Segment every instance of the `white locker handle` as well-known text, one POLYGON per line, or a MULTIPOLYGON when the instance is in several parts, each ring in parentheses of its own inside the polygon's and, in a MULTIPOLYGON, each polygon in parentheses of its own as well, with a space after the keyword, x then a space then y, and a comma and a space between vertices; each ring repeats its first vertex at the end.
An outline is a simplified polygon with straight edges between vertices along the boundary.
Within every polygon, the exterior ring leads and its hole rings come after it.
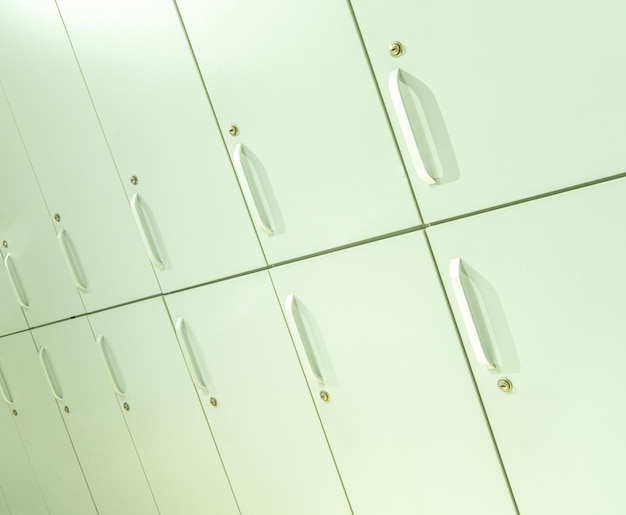
POLYGON ((175 330, 186 351, 186 355, 185 357, 189 365, 192 380, 196 388, 208 394, 209 391, 204 380, 194 351, 191 342, 188 337, 184 320, 182 317, 179 317, 175 324, 175 330))
MULTIPOLYGON (((273 236, 274 232, 270 223, 264 219, 265 213, 262 213, 263 200, 253 193, 250 182, 255 182, 245 162, 244 156, 243 145, 244 144, 240 143, 235 146, 233 157, 234 167, 240 183, 244 196, 250 207, 254 221, 261 230, 269 236, 273 236)), ((261 190, 261 187, 256 187, 257 192, 261 190)))
POLYGON ((18 304, 23 308, 29 309, 29 303, 25 292, 23 288, 13 261, 12 255, 8 252, 4 260, 5 267, 7 272, 10 284, 18 304))
POLYGON ((297 305, 296 299, 294 294, 289 294, 286 299, 285 308, 291 319, 293 324, 297 328, 295 332, 300 344, 304 349, 309 367, 309 373, 312 379, 323 385, 324 381, 315 353, 309 338, 300 312, 297 305))
POLYGON ((144 246, 153 265, 162 270, 166 269, 166 265, 161 257, 157 246, 152 236, 152 233, 149 229, 149 225, 145 215, 142 203, 138 193, 135 193, 132 198, 130 204, 131 210, 135 221, 140 233, 144 246))
POLYGON ((68 235, 63 227, 58 234, 57 239, 73 279, 76 287, 81 291, 86 292, 88 291, 87 281, 83 275, 81 268, 75 256, 68 235))
MULTIPOLYGON (((429 174, 419 149, 412 125, 408 115, 400 87, 401 75, 401 69, 395 69, 390 73, 388 84, 390 95, 403 138, 405 142, 412 163, 419 178, 427 185, 432 185, 437 183, 437 178, 429 174)), ((436 153, 436 149, 429 130, 424 130, 424 134, 428 142, 431 152, 435 157, 436 153)), ((416 106, 419 111, 420 123, 426 124, 426 115, 419 101, 416 106)))
POLYGON ((462 283, 461 276, 462 262, 460 258, 455 258, 450 261, 450 268, 449 272, 453 290, 461 316, 464 325, 473 351, 476 358, 480 365, 487 369, 495 369, 495 364, 490 361, 487 357, 474 320, 462 283))
POLYGON ((99 334, 96 342, 100 350, 104 363, 115 393, 120 397, 124 398, 125 392, 122 383, 114 369, 114 363, 115 361, 112 355, 112 352, 106 342, 103 335, 99 334))
POLYGON ((6 403, 10 405, 14 405, 14 401, 11 394, 3 372, 0 367, 0 393, 3 399, 6 403))
POLYGON ((39 353, 40 362, 49 385, 51 391, 54 397, 59 401, 63 401, 62 393, 60 393, 60 388, 57 381, 48 358, 46 348, 42 347, 39 353))

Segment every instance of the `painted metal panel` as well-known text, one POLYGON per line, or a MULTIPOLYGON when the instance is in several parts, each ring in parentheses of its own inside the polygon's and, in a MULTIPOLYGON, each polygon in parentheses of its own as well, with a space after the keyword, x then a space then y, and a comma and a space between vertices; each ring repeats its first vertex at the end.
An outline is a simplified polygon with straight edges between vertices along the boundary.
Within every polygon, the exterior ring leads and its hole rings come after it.
POLYGON ((58 4, 109 144, 147 249, 163 291, 170 291, 264 266, 265 262, 225 147, 174 4, 171 0, 115 0, 110 2, 62 0, 58 4))
POLYGON ((161 515, 218 513, 226 515, 239 513, 236 503, 200 403, 191 381, 170 320, 162 299, 153 299, 88 316, 96 335, 103 362, 110 375, 111 387, 115 392, 137 449, 161 515))
POLYGON ((324 513, 341 514, 351 513, 298 359, 282 316, 267 271, 183 292, 166 297, 194 381, 242 511, 246 514, 309 515, 324 513))
POLYGON ((25 332, 0 339, 0 372, 12 401, 11 409, 15 409, 18 414, 14 419, 23 443, 51 515, 87 515, 96 513, 93 501, 59 410, 50 395, 33 340, 29 332, 25 332))
POLYGON ((6 93, 51 216, 60 215, 55 223, 60 249, 75 284, 81 292, 85 307, 89 311, 158 293, 159 287, 142 245, 105 139, 55 3, 51 0, 35 0, 27 3, 2 0, 0 4, 0 73, 6 93))
POLYGON ((221 0, 210 2, 198 0, 178 0, 178 4, 212 102, 268 260, 273 263, 420 224, 403 165, 397 150, 348 6, 345 2, 330 0, 302 3, 279 0, 260 2, 248 0, 221 0), (237 127, 232 137, 228 129, 233 122, 237 127))
POLYGON ((420 209, 427 223, 616 174, 626 172, 626 157, 622 148, 626 135, 626 118, 615 114, 626 111, 626 75, 623 64, 626 59, 626 33, 623 29, 626 5, 619 0, 602 0, 592 4, 564 0, 517 2, 490 0, 480 2, 404 0, 390 4, 373 0, 351 0, 378 83, 414 186, 420 209), (417 174, 423 168, 438 179, 437 185, 427 185, 417 174), (405 47, 400 57, 390 55, 389 44, 397 39, 405 47), (400 69, 399 82, 392 74, 400 69))
POLYGON ((328 439, 355 513, 366 515, 413 512, 439 514, 462 513, 476 515, 516 514, 487 424, 423 234, 413 233, 274 268, 270 272, 285 307, 285 314, 308 378, 328 439))
POLYGON ((158 514, 157 508, 120 408, 117 404, 87 320, 83 317, 35 329, 32 333, 38 348, 51 393, 56 398, 97 508, 99 515, 115 515, 158 514))
POLYGON ((623 307, 626 301, 626 276, 623 265, 626 255, 624 245, 626 180, 619 180, 433 227, 427 231, 468 352, 477 383, 521 513, 566 513, 574 515, 593 513, 621 513, 626 511, 626 501, 621 493, 621 473, 626 456, 623 437, 626 426, 626 413, 621 392, 626 388, 623 307), (490 371, 479 364, 472 343, 485 350, 495 368, 490 371), (498 389, 499 379, 508 379, 514 387, 509 394, 498 389), (450 275, 450 262, 457 271, 456 285, 450 275))

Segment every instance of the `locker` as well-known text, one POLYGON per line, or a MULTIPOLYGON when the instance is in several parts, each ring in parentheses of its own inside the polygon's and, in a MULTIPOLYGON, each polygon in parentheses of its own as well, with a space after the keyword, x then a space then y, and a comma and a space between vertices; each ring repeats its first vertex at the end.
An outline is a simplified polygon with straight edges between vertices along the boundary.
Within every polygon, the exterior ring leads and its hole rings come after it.
POLYGON ((49 392, 33 340, 29 332, 24 332, 6 337, 0 340, 0 371, 4 401, 18 413, 14 420, 49 511, 50 515, 88 515, 97 513, 87 485, 59 411, 49 392))
POLYGON ((218 513, 225 515, 239 513, 227 477, 182 356, 177 340, 162 299, 154 299, 88 316, 96 336, 102 358, 135 444, 161 515, 218 513))
POLYGON ((14 304, 22 307, 30 325, 34 326, 75 315, 84 311, 83 305, 59 252, 52 223, 3 92, 0 85, 0 139, 3 149, 0 155, 0 166, 2 170, 3 182, 7 187, 0 188, 0 240, 8 242, 3 254, 4 267, 14 298, 14 304))
POLYGON ((621 471, 626 454, 623 442, 626 414, 620 393, 626 385, 622 368, 626 353, 623 343, 623 311, 626 276, 623 271, 625 252, 621 236, 625 228, 623 198, 626 191, 624 179, 433 227, 427 231, 464 340, 477 383, 521 513, 616 514, 626 511, 626 502, 620 493, 621 471), (506 393, 497 386, 501 379, 512 383, 512 391, 506 393))
POLYGON ((54 217, 59 248, 76 287, 80 290, 86 309, 90 311, 159 293, 160 289, 142 245, 100 125, 55 4, 47 0, 19 3, 3 0, 0 4, 0 73, 8 99, 51 216, 54 217))
POLYGON ((97 508, 99 515, 113 515, 158 514, 157 508, 120 408, 117 404, 87 320, 83 317, 39 328, 32 331, 37 347, 43 371, 51 393, 60 409, 97 508))
POLYGON ((272 263, 338 246, 420 224, 403 166, 396 148, 347 4, 330 0, 305 4, 278 0, 267 2, 220 0, 213 2, 182 0, 178 4, 213 105, 267 258, 272 263))
POLYGON ((236 179, 174 4, 169 0, 152 1, 142 0, 106 2, 65 0, 58 3, 118 169, 136 222, 163 291, 170 291, 264 266, 265 262, 236 179))
POLYGON ((279 307, 267 271, 167 296, 166 300, 195 383, 243 514, 306 515, 329 513, 338 515, 351 513, 338 475, 279 307))
POLYGON ((274 268, 271 273, 301 359, 305 365, 310 386, 354 512, 362 515, 407 512, 438 514, 462 513, 478 515, 516 513, 473 383, 422 233, 402 236, 274 268))
POLYGON ((626 74, 622 65, 626 57, 626 37, 622 24, 626 11, 623 1, 603 0, 592 5, 561 0, 522 2, 485 1, 478 4, 457 1, 437 2, 406 0, 389 5, 372 0, 352 0, 357 20, 415 190, 419 206, 426 223, 625 172, 623 142, 626 135, 626 119, 616 114, 625 111, 626 74), (401 55, 394 57, 391 42, 402 43, 401 55))
POLYGON ((12 408, 7 408, 3 401, 0 411, 0 483, 11 515, 45 515, 49 514, 38 483, 20 438, 13 420, 12 408))

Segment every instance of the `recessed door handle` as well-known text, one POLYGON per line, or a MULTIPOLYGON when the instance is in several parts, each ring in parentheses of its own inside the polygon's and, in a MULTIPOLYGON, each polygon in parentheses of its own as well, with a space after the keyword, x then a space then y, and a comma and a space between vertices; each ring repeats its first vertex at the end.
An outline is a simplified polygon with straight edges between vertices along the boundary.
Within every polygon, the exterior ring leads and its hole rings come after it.
POLYGON ((239 143, 235 147, 233 155, 233 163, 245 198, 250 207, 252 216, 256 225, 266 234, 270 236, 275 233, 268 218, 267 212, 269 208, 263 196, 263 192, 262 188, 254 178, 251 171, 245 155, 243 144, 239 143))
POLYGON ((182 317, 179 317, 175 324, 175 329, 178 336, 186 351, 186 359, 188 363, 192 380, 196 388, 208 394, 209 391, 199 366, 197 358, 190 340, 188 336, 184 320, 182 317))
POLYGON ((398 123, 413 166, 419 178, 427 185, 432 185, 437 183, 437 178, 429 172, 425 163, 424 154, 420 149, 416 135, 415 130, 419 129, 424 136, 419 140, 423 141, 422 145, 427 147, 432 160, 437 159, 437 150, 428 125, 425 111, 419 100, 416 104, 419 119, 413 122, 420 127, 414 127, 409 117, 400 86, 402 71, 399 69, 392 71, 389 77, 388 84, 390 95, 398 123))
POLYGON ((472 349, 476 359, 480 365, 487 369, 496 369, 495 364, 487 356, 473 317, 472 312, 465 293, 461 277, 462 271, 462 262, 460 258, 455 258, 450 261, 450 268, 449 273, 453 290, 464 326, 472 349))
POLYGON ((39 352, 40 363, 41 363, 43 370, 51 391, 54 397, 59 401, 63 401, 63 396, 55 374, 50 363, 46 348, 42 347, 39 352))
POLYGON ((14 263, 12 255, 9 252, 4 259, 4 263, 8 276, 11 287, 18 304, 23 308, 28 309, 29 307, 29 303, 27 297, 20 280, 14 263))
POLYGON ((304 350, 307 360, 309 368, 309 373, 312 379, 320 384, 324 384, 323 375, 320 366, 310 339, 306 330, 304 322, 297 304, 295 294, 289 294, 286 299, 285 306, 286 311, 290 317, 296 329, 295 334, 304 350))
POLYGON ((83 274, 77 258, 74 254, 73 246, 66 231, 63 227, 57 235, 57 240, 60 246, 61 250, 76 286, 80 291, 87 292, 88 290, 87 281, 83 274))
POLYGON ((166 268, 164 260, 162 259, 157 245, 150 230, 148 220, 147 220, 143 205, 138 193, 135 193, 132 198, 130 204, 131 210, 135 221, 140 233, 144 246, 153 265, 162 270, 166 268))
POLYGON ((116 395, 123 398, 125 394, 124 388, 120 379, 117 371, 114 366, 115 361, 111 350, 107 344, 103 335, 98 335, 96 343, 100 350, 101 355, 105 364, 106 369, 116 395))

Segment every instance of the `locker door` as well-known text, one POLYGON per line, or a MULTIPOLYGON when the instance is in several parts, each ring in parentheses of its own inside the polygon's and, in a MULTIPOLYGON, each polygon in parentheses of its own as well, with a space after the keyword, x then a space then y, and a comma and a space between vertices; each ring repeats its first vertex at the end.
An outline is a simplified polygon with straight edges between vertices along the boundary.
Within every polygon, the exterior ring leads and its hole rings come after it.
POLYGON ((50 0, 35 0, 31 2, 0 1, 0 72, 7 95, 51 216, 57 215, 55 223, 61 252, 76 286, 80 290, 87 310, 93 310, 158 293, 159 287, 144 251, 113 162, 54 1, 50 0))
POLYGON ((2 405, 0 411, 0 481, 11 515, 45 515, 49 514, 38 483, 13 421, 12 409, 2 405))
POLYGON ((174 4, 169 0, 119 0, 107 2, 64 0, 58 3, 108 141, 117 164, 126 193, 163 290, 169 291, 264 266, 264 260, 225 148, 174 4))
POLYGON ((172 326, 162 299, 158 298, 89 316, 113 388, 116 393, 154 495, 161 515, 218 513, 222 515, 239 513, 219 455, 189 375, 172 326))
POLYGON ((623 142, 626 137, 626 118, 615 114, 626 110, 626 75, 623 64, 626 59, 626 33, 623 29, 626 5, 618 0, 602 0, 593 4, 563 0, 519 2, 486 1, 482 2, 403 0, 390 6, 374 0, 351 0, 386 105, 411 177, 424 220, 429 222, 570 186, 626 171, 623 142), (404 47, 401 57, 390 56, 389 43, 398 40, 404 47), (437 185, 427 185, 417 173, 438 178, 437 185))
POLYGON ((0 339, 0 379, 7 390, 3 396, 5 402, 9 401, 9 407, 19 413, 14 418, 16 425, 51 515, 83 515, 96 514, 92 498, 59 411, 54 401, 50 396, 34 343, 30 333, 25 332, 0 339))
POLYGON ((362 515, 389 513, 468 514, 516 514, 464 356, 448 311, 423 234, 413 233, 407 235, 275 268, 271 272, 310 384, 327 435, 354 511, 362 515))
POLYGON ((119 406, 110 390, 110 385, 87 320, 83 317, 35 329, 33 333, 49 388, 59 407, 100 515, 115 515, 158 514, 156 506, 119 406))
POLYGON ((195 383, 243 514, 253 515, 309 515, 326 513, 336 515, 351 513, 305 381, 267 273, 263 272, 167 296, 166 301, 175 324, 195 383))
POLYGON ((178 4, 200 67, 268 260, 272 263, 420 224, 403 166, 398 154, 347 4, 331 0, 311 2, 224 0, 209 2, 198 0, 181 0, 178 4))
POLYGON ((83 305, 64 264, 56 242, 54 228, 4 95, 0 90, 0 165, 3 186, 0 190, 0 240, 7 243, 3 253, 4 266, 16 304, 22 307, 30 325, 34 326, 75 315, 84 311, 83 305))
POLYGON ((616 514, 626 512, 626 500, 622 494, 622 470, 626 455, 623 438, 626 427, 626 411, 622 396, 625 387, 624 306, 626 299, 625 249, 621 235, 626 231, 624 201, 626 183, 623 179, 434 227, 428 232, 466 346, 477 383, 521 513, 616 514), (512 382, 512 391, 506 394, 497 387, 500 378, 512 382))

